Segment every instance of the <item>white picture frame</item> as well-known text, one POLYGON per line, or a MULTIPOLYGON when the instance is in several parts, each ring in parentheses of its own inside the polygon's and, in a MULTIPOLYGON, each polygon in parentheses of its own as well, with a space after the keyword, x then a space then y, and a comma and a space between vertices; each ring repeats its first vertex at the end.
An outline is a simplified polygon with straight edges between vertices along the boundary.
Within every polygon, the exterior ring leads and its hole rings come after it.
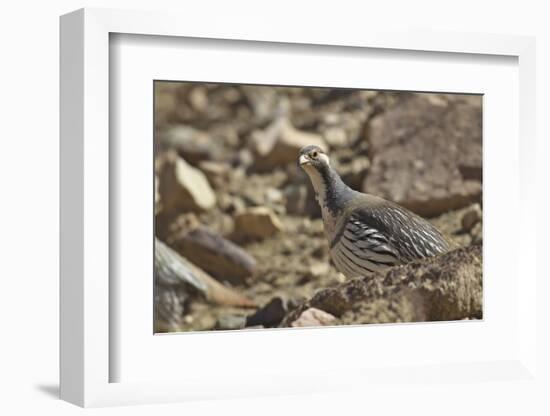
MULTIPOLYGON (((243 397, 259 395, 308 393, 368 387, 373 390, 380 384, 417 381, 424 382, 459 380, 463 382, 536 380, 536 309, 535 298, 536 276, 534 252, 521 242, 535 241, 535 217, 526 213, 535 212, 531 178, 534 173, 535 111, 535 43, 533 38, 503 35, 382 31, 368 27, 359 35, 353 31, 328 34, 321 28, 313 26, 307 33, 268 24, 235 27, 222 19, 215 25, 204 25, 201 19, 184 19, 176 14, 98 9, 83 9, 61 17, 61 341, 61 398, 81 406, 100 406, 181 401, 200 398, 243 397), (118 307, 113 304, 111 275, 115 262, 110 251, 110 229, 113 225, 110 202, 110 174, 116 170, 109 148, 110 126, 110 38, 112 34, 156 36, 177 38, 220 39, 228 41, 264 42, 275 43, 283 50, 291 44, 316 46, 329 45, 335 51, 343 48, 420 51, 442 54, 467 54, 475 60, 476 55, 508 56, 517 59, 519 92, 518 120, 519 132, 515 133, 519 147, 517 204, 512 208, 520 221, 517 231, 517 268, 523 271, 522 279, 517 281, 518 287, 513 315, 517 328, 511 339, 518 343, 494 360, 481 359, 458 363, 442 361, 437 364, 420 361, 415 364, 412 378, 411 367, 353 368, 346 366, 321 368, 319 372, 295 372, 283 369, 277 372, 265 372, 266 378, 251 380, 233 375, 230 381, 221 375, 218 381, 195 374, 188 377, 113 382, 113 366, 122 358, 112 346, 113 331, 112 314, 118 307)), ((333 330, 315 329, 300 332, 301 343, 323 336, 338 336, 333 330)), ((267 332, 269 338, 281 337, 281 331, 267 332)), ((173 343, 177 337, 165 337, 162 343, 173 343)), ((357 330, 349 329, 350 336, 357 336, 357 330)), ((211 339, 225 334, 206 334, 211 339)), ((401 325, 399 331, 410 331, 401 325)))

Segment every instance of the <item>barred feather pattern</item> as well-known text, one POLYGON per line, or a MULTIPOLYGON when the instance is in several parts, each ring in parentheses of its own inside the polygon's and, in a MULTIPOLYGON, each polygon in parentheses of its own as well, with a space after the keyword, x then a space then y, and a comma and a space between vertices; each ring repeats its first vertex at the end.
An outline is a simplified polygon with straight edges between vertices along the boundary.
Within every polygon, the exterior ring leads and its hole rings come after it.
POLYGON ((446 252, 449 248, 448 242, 435 227, 425 220, 396 206, 387 206, 375 208, 360 209, 351 214, 331 243, 331 255, 338 270, 349 278, 369 275, 395 265, 406 263, 413 260, 432 256, 446 252))

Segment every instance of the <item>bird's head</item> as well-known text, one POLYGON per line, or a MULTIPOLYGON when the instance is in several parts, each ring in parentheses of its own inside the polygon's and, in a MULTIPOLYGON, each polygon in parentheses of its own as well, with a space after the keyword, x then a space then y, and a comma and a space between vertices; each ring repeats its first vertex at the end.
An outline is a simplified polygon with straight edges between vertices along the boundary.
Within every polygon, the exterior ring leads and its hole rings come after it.
POLYGON ((329 159, 326 153, 319 146, 313 145, 309 145, 302 148, 299 153, 298 163, 300 167, 306 171, 307 173, 311 173, 313 170, 318 171, 322 170, 330 165, 329 159))

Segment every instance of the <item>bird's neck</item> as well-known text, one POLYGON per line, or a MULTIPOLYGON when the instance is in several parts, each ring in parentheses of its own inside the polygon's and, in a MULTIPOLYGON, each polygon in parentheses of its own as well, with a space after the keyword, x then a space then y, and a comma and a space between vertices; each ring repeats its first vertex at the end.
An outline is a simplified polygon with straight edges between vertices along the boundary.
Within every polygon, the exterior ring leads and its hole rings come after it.
POLYGON ((308 172, 319 204, 321 208, 323 215, 329 214, 333 216, 337 215, 341 210, 345 208, 346 203, 352 198, 354 191, 346 185, 336 171, 329 166, 324 165, 317 169, 308 172))

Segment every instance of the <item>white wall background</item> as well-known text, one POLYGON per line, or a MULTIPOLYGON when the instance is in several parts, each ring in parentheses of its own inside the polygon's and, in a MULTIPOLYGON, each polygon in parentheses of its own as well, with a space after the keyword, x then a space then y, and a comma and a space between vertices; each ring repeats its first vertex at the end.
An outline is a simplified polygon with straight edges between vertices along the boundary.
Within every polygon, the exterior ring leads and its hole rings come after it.
MULTIPOLYGON (((548 214, 550 181, 548 165, 550 133, 547 118, 550 114, 550 32, 545 1, 493 1, 465 0, 451 2, 418 0, 363 2, 342 0, 327 2, 270 1, 193 2, 160 0, 90 0, 86 2, 62 0, 41 1, 21 0, 3 3, 0 15, 0 144, 0 177, 2 196, 0 203, 0 315, 2 341, 0 345, 0 414, 76 414, 83 410, 56 399, 58 379, 58 95, 59 78, 58 16, 83 6, 186 11, 191 19, 197 14, 219 13, 227 16, 247 14, 252 19, 280 20, 282 30, 289 25, 301 25, 306 32, 309 20, 324 20, 328 31, 336 31, 343 26, 361 27, 377 22, 387 22, 387 26, 429 28, 447 30, 537 35, 539 171, 537 187, 541 193, 539 207, 539 258, 541 267, 548 251, 549 220, 541 217, 548 214)), ((99 415, 147 414, 157 412, 164 414, 280 414, 409 413, 414 409, 426 414, 550 414, 550 404, 543 398, 550 390, 549 384, 546 392, 499 383, 484 393, 469 385, 434 386, 415 389, 406 397, 393 397, 390 389, 385 396, 370 397, 367 390, 363 397, 353 397, 342 393, 322 396, 291 397, 92 410, 99 415)), ((538 306, 545 319, 539 323, 542 346, 539 359, 546 375, 550 374, 547 355, 550 350, 548 318, 550 314, 548 304, 542 303, 538 306)), ((544 281, 538 288, 539 293, 550 293, 550 285, 544 281)))

